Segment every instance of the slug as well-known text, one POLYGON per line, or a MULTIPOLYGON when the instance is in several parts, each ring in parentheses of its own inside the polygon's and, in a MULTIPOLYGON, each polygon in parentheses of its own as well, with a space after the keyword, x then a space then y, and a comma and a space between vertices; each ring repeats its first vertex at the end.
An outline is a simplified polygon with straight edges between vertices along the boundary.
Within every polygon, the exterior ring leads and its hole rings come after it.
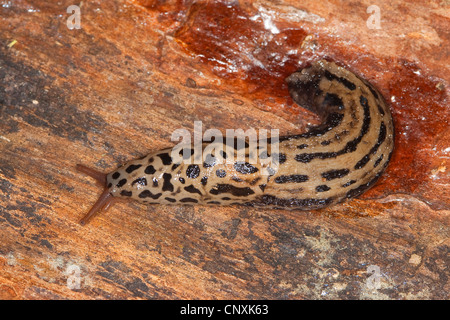
POLYGON ((394 128, 391 113, 382 96, 370 83, 346 69, 326 60, 320 60, 290 75, 286 80, 291 97, 297 104, 317 114, 322 120, 321 124, 311 128, 306 133, 278 137, 278 153, 270 155, 271 144, 262 145, 259 141, 256 149, 261 159, 271 156, 277 160, 276 170, 261 161, 249 163, 250 152, 248 142, 244 143, 245 161, 234 161, 240 145, 234 141, 231 146, 222 140, 202 144, 204 152, 209 147, 223 147, 219 155, 207 154, 211 161, 194 162, 196 156, 193 148, 180 150, 180 155, 185 161, 175 163, 171 154, 172 148, 159 151, 128 163, 107 175, 78 164, 77 169, 91 176, 105 186, 104 191, 89 212, 79 222, 84 225, 100 210, 106 211, 115 200, 122 198, 153 204, 190 204, 223 205, 242 204, 267 208, 277 208, 306 210, 323 208, 360 195, 374 184, 388 165, 394 147, 394 128))

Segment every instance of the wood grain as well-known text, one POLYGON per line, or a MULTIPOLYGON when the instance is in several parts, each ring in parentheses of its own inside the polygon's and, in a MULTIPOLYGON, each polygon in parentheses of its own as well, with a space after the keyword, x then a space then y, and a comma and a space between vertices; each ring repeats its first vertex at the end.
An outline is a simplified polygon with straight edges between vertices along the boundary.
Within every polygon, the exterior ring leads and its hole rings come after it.
POLYGON ((242 2, 229 6, 216 2, 103 1, 85 2, 81 6, 81 29, 67 29, 69 1, 53 2, 20 0, 0 6, 0 276, 0 299, 449 299, 449 144, 450 140, 448 99, 449 63, 448 3, 440 1, 416 2, 380 1, 381 30, 366 28, 368 2, 312 1, 242 2), (365 196, 326 210, 306 212, 254 209, 250 207, 152 206, 122 202, 83 228, 78 223, 102 190, 92 179, 75 171, 78 162, 107 173, 126 161, 175 144, 169 140, 175 128, 193 129, 194 120, 202 120, 204 128, 279 128, 281 134, 299 132, 318 119, 292 102, 283 83, 285 76, 307 62, 324 56, 344 64, 376 85, 391 105, 396 126, 396 151, 383 179, 365 196), (379 286, 371 287, 368 266, 377 266, 381 272, 379 286))

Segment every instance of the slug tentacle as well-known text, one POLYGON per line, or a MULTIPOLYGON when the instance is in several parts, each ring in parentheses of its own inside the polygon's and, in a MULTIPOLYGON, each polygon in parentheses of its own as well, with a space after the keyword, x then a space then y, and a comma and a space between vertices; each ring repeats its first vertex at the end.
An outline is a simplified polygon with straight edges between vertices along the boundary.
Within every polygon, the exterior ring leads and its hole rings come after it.
POLYGON ((358 196, 374 184, 388 165, 394 146, 394 128, 391 113, 382 96, 370 83, 332 62, 323 60, 315 62, 310 66, 294 73, 286 79, 291 97, 299 105, 316 113, 321 117, 323 123, 301 134, 279 137, 278 152, 270 142, 266 145, 264 140, 258 141, 256 148, 246 141, 216 139, 212 142, 204 143, 201 155, 197 155, 194 146, 188 146, 179 152, 184 161, 177 162, 172 156, 172 148, 158 151, 140 159, 129 162, 116 170, 106 175, 80 165, 78 169, 94 178, 105 186, 105 191, 81 222, 85 223, 100 209, 106 210, 116 198, 134 199, 144 203, 167 204, 191 204, 224 205, 242 204, 272 208, 280 208, 306 210, 322 208, 358 196), (238 161, 237 155, 243 150, 245 161, 238 161), (262 160, 269 158, 276 161, 276 165, 262 160), (255 153, 257 161, 253 160, 255 153))
POLYGON ((85 166, 80 164, 77 164, 76 167, 77 170, 90 176, 99 182, 102 186, 106 186, 106 181, 107 175, 96 170, 85 166))
POLYGON ((109 188, 107 188, 106 183, 107 175, 96 170, 85 166, 78 163, 76 167, 77 170, 86 174, 92 177, 105 187, 105 189, 96 202, 85 216, 80 220, 80 224, 84 225, 91 220, 93 216, 97 214, 100 211, 106 212, 111 205, 112 205, 115 200, 110 192, 109 188))

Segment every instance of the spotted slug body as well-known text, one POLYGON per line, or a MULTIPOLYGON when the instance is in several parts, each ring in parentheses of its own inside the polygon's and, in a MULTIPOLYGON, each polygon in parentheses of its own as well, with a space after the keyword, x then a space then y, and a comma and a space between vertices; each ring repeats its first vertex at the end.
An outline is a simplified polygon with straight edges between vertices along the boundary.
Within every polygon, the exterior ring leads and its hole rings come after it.
MULTIPOLYGON (((242 204, 272 208, 280 208, 305 210, 322 208, 359 195, 371 187, 381 175, 389 162, 394 144, 394 131, 391 113, 382 96, 371 84, 332 62, 321 60, 293 74, 286 79, 291 97, 299 105, 312 111, 321 117, 323 123, 301 134, 279 137, 278 152, 275 156, 277 160, 276 170, 263 162, 249 163, 250 151, 247 141, 242 147, 235 140, 231 145, 225 141, 216 141, 203 144, 203 150, 221 150, 220 155, 206 154, 206 160, 199 164, 193 149, 185 148, 181 154, 184 161, 175 163, 171 155, 172 148, 159 151, 128 163, 106 175, 80 165, 77 168, 105 184, 105 190, 97 202, 81 222, 85 223, 98 211, 107 209, 116 198, 133 199, 150 204, 192 204, 223 205, 242 204), (239 148, 245 148, 245 161, 229 161, 236 158, 239 148)), ((270 156, 271 146, 258 144, 256 149, 260 159, 270 156)))

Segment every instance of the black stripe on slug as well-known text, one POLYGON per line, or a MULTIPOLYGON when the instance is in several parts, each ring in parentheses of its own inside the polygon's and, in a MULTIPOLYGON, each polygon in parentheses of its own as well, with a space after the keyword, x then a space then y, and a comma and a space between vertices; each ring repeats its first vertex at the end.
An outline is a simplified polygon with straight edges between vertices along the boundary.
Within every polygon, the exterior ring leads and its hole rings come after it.
POLYGON ((252 174, 258 171, 258 168, 257 168, 250 164, 246 162, 236 162, 234 165, 235 170, 240 173, 243 174, 252 174))
POLYGON ((346 195, 346 198, 352 198, 361 194, 365 191, 369 189, 378 179, 381 175, 383 171, 380 171, 373 179, 368 182, 348 191, 346 195))
POLYGON ((131 165, 127 167, 125 171, 128 173, 132 173, 134 171, 138 169, 143 165, 139 164, 137 165, 131 165))
MULTIPOLYGON (((368 81, 364 81, 367 87, 371 92, 373 96, 377 99, 380 99, 379 95, 376 91, 368 81)), ((383 114, 384 116, 384 113, 383 114)))
POLYGON ((374 163, 373 167, 376 168, 380 163, 383 159, 384 155, 382 153, 381 155, 374 163))
POLYGON ((190 193, 197 193, 201 195, 202 195, 202 194, 199 189, 195 188, 193 185, 189 185, 191 186, 184 187, 184 191, 185 190, 190 193))
POLYGON ((188 198, 183 198, 179 200, 179 202, 186 203, 198 203, 198 200, 196 199, 191 198, 187 197, 188 198))
POLYGON ((352 91, 356 89, 356 85, 347 79, 342 77, 339 77, 327 70, 326 69, 324 74, 327 79, 331 81, 333 80, 337 80, 338 82, 342 84, 350 90, 352 90, 352 91))
POLYGON ((161 159, 164 165, 168 165, 172 164, 172 159, 170 155, 168 154, 170 153, 161 153, 163 154, 158 154, 158 155, 161 159))
POLYGON ((377 104, 378 109, 381 115, 384 116, 385 114, 384 110, 383 109, 380 105, 381 104, 377 104))
POLYGON ((142 186, 147 186, 147 179, 144 177, 140 177, 142 178, 138 178, 131 183, 131 186, 134 186, 136 183, 142 186))
POLYGON ((325 185, 320 185, 318 186, 314 189, 318 192, 322 192, 329 191, 331 188, 329 186, 325 185))
POLYGON ((298 154, 295 156, 295 160, 300 162, 307 163, 316 158, 323 159, 334 158, 343 154, 353 152, 356 150, 357 146, 361 141, 364 136, 368 131, 371 123, 370 110, 367 99, 361 95, 360 98, 360 103, 364 110, 364 117, 362 126, 360 132, 359 136, 352 140, 348 142, 344 148, 336 152, 328 152, 308 153, 298 154))
POLYGON ((274 182, 280 184, 285 183, 299 183, 307 181, 310 178, 306 175, 283 175, 275 178, 274 182))
POLYGON ((354 169, 360 169, 362 168, 369 162, 370 158, 370 154, 371 153, 367 154, 355 164, 354 169))
POLYGON ((175 203, 176 201, 177 200, 169 197, 165 197, 164 199, 170 202, 175 203))
POLYGON ((302 144, 296 147, 299 149, 303 149, 308 147, 308 145, 306 144, 302 144))
POLYGON ((341 110, 345 107, 344 106, 342 99, 336 94, 330 93, 326 93, 325 97, 324 98, 323 104, 327 105, 336 106, 341 110))
POLYGON ((143 190, 138 196, 138 197, 143 199, 148 198, 157 199, 163 194, 161 193, 153 194, 152 192, 148 190, 143 190))
POLYGON ((186 170, 186 174, 188 178, 194 179, 198 177, 200 173, 200 169, 198 165, 189 165, 186 170))
POLYGON ((174 187, 172 183, 171 182, 172 175, 167 173, 164 173, 163 176, 163 182, 162 191, 168 191, 172 192, 174 189, 174 187))
POLYGON ((347 187, 357 182, 356 180, 351 180, 346 183, 342 185, 343 188, 347 187))
POLYGON ((379 131, 379 135, 376 143, 371 149, 362 159, 358 161, 354 167, 354 169, 360 169, 364 167, 370 160, 371 155, 374 155, 377 151, 380 145, 385 141, 386 137, 386 127, 383 121, 381 123, 379 131))
POLYGON ((351 170, 347 169, 338 169, 336 170, 330 170, 322 173, 321 176, 327 180, 328 181, 339 178, 341 178, 349 174, 351 170))
POLYGON ((278 198, 272 195, 262 195, 259 199, 253 202, 254 204, 261 205, 267 205, 283 207, 310 207, 311 209, 315 209, 325 207, 333 202, 333 198, 319 199, 305 198, 307 199, 287 198, 278 198))
POLYGON ((241 187, 243 188, 232 186, 234 185, 226 184, 216 184, 210 191, 211 194, 216 195, 223 193, 230 193, 234 196, 247 196, 253 194, 254 194, 254 192, 251 188, 247 187, 241 187))
MULTIPOLYGON (((340 124, 344 117, 343 113, 334 112, 329 114, 328 114, 326 119, 324 123, 317 126, 313 127, 308 131, 299 135, 280 137, 279 140, 281 142, 287 140, 302 138, 307 138, 321 136, 336 127, 340 124)), ((298 146, 299 149, 302 149, 308 146, 301 145, 302 147, 298 146)))
POLYGON ((116 185, 117 188, 119 188, 126 184, 127 180, 128 179, 121 179, 116 185))
POLYGON ((120 193, 121 196, 125 196, 130 197, 132 196, 132 191, 122 190, 120 193))

